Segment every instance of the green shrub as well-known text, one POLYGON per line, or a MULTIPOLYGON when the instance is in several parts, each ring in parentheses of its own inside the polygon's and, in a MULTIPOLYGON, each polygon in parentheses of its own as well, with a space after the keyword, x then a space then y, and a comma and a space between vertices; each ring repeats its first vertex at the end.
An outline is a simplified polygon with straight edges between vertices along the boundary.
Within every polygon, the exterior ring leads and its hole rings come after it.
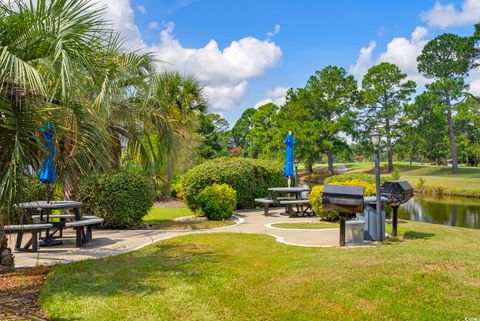
POLYGON ((335 183, 340 183, 350 181, 360 181, 375 184, 375 175, 371 174, 361 173, 348 173, 346 174, 342 174, 329 177, 325 180, 325 184, 328 184, 335 185, 335 183))
MULTIPOLYGON (((43 183, 35 176, 24 176, 19 179, 17 186, 18 190, 15 202, 18 203, 23 202, 27 202, 43 200, 47 200, 47 184, 43 183)), ((62 200, 62 186, 58 182, 50 186, 52 190, 52 200, 62 200)))
POLYGON ((47 185, 41 182, 37 177, 29 176, 23 176, 19 181, 18 186, 18 192, 16 202, 28 202, 42 200, 46 200, 47 194, 47 185))
POLYGON ((216 184, 206 187, 198 196, 198 203, 200 207, 202 212, 208 219, 213 220, 222 220, 230 217, 233 213, 236 207, 237 199, 236 195, 236 191, 227 184, 216 184))
MULTIPOLYGON (((358 181, 372 184, 376 183, 374 174, 358 173, 347 173, 345 174, 336 175, 328 177, 325 181, 325 184, 330 184, 334 185, 338 183, 346 182, 351 181, 358 181)), ((394 170, 391 175, 379 177, 382 185, 386 181, 392 180, 396 180, 400 178, 400 173, 398 170, 394 170)))
POLYGON ((268 187, 283 186, 287 183, 283 176, 283 168, 281 163, 272 161, 243 158, 221 158, 210 160, 193 168, 183 176, 182 182, 184 199, 187 204, 193 211, 197 211, 199 207, 197 198, 201 191, 206 187, 215 184, 227 184, 233 188, 237 193, 237 208, 254 208, 256 204, 253 199, 266 196, 268 187))
POLYGON ((84 204, 82 211, 87 214, 92 214, 101 217, 105 219, 104 226, 111 228, 127 228, 132 227, 142 222, 142 218, 146 215, 153 204, 155 193, 151 180, 139 174, 123 171, 118 171, 110 173, 89 175, 82 180, 79 189, 80 198, 84 204))
POLYGON ((399 169, 397 168, 398 169, 394 169, 390 176, 388 177, 389 179, 387 180, 399 180, 401 177, 401 173, 399 169))

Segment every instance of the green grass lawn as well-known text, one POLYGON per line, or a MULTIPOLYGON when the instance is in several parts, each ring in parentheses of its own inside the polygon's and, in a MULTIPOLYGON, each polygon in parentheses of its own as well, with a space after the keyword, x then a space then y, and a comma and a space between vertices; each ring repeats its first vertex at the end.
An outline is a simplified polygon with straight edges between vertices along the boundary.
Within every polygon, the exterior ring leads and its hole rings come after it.
POLYGON ((315 222, 311 223, 282 223, 272 224, 272 227, 280 228, 295 229, 317 229, 334 228, 338 228, 339 224, 335 223, 323 222, 315 222))
MULTIPOLYGON (((453 193, 462 194, 473 194, 480 195, 480 167, 459 167, 459 174, 452 174, 450 166, 439 166, 415 163, 411 164, 404 162, 398 162, 393 165, 400 170, 402 178, 414 185, 422 178, 426 180, 426 185, 432 187, 440 187, 453 193)), ((345 165, 351 173, 357 172, 370 173, 374 174, 374 163, 339 163, 334 165, 345 165)), ((382 162, 381 166, 382 174, 386 176, 387 164, 382 162)), ((327 165, 318 165, 317 169, 325 168, 327 165)))
POLYGON ((480 317, 480 230, 468 229, 421 223, 409 222, 400 225, 400 231, 406 235, 406 240, 380 246, 356 248, 311 248, 290 246, 276 242, 272 237, 265 235, 225 233, 193 234, 159 242, 138 251, 104 259, 83 261, 53 268, 38 300, 53 320, 458 320, 480 317))
POLYGON ((187 230, 204 229, 215 228, 234 224, 234 221, 212 221, 188 222, 184 222, 174 221, 175 218, 194 215, 190 209, 186 208, 152 208, 147 216, 144 217, 143 222, 147 224, 154 224, 158 229, 175 230, 187 230))

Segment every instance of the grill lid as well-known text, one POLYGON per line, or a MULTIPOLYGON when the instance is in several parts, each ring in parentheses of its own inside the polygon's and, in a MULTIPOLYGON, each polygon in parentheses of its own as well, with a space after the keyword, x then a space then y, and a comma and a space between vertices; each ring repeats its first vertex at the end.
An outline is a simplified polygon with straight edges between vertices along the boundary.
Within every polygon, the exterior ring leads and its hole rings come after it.
POLYGON ((404 203, 410 199, 413 195, 413 188, 407 181, 401 180, 393 180, 391 181, 386 181, 382 188, 382 194, 389 198, 389 203, 395 204, 404 203))
POLYGON ((360 186, 352 186, 330 185, 325 185, 322 196, 322 206, 324 210, 332 211, 336 211, 348 213, 352 213, 359 212, 363 211, 364 200, 363 196, 364 188, 360 186))
POLYGON ((334 185, 324 185, 323 193, 323 197, 340 197, 358 199, 362 199, 363 202, 364 187, 360 186, 356 186, 334 185))

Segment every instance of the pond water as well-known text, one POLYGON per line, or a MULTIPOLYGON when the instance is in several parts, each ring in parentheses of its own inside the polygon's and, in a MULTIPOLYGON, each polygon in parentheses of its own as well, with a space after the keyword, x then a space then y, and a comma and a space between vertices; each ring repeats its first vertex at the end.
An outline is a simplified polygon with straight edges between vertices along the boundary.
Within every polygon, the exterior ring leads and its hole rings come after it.
POLYGON ((465 198, 457 197, 443 197, 439 198, 415 196, 406 203, 400 206, 398 213, 400 219, 404 219, 446 225, 463 227, 480 229, 480 199, 465 198))

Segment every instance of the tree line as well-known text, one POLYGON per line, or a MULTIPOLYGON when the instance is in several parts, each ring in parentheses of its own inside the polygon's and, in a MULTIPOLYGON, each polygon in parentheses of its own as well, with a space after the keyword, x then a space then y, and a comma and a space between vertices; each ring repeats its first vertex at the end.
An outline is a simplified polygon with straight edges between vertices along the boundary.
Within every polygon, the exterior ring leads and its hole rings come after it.
POLYGON ((480 99, 469 93, 468 77, 470 72, 478 67, 480 32, 480 25, 476 25, 474 35, 464 37, 447 33, 438 36, 426 44, 417 60, 419 73, 429 80, 422 92, 418 93, 421 88, 395 65, 388 62, 383 62, 370 68, 359 82, 342 67, 328 66, 314 73, 307 81, 304 87, 289 90, 284 105, 278 106, 272 103, 246 110, 229 131, 227 122, 218 115, 207 116, 220 125, 204 132, 215 144, 207 143, 210 155, 202 155, 207 158, 230 154, 256 158, 282 159, 284 151, 283 139, 291 129, 296 137, 296 158, 311 169, 314 163, 325 160, 332 175, 334 161, 360 161, 372 157, 370 135, 374 131, 378 131, 383 135, 382 149, 389 171, 393 171, 393 160, 426 162, 440 165, 451 163, 453 173, 457 173, 459 162, 471 166, 477 166, 480 161, 480 99))

